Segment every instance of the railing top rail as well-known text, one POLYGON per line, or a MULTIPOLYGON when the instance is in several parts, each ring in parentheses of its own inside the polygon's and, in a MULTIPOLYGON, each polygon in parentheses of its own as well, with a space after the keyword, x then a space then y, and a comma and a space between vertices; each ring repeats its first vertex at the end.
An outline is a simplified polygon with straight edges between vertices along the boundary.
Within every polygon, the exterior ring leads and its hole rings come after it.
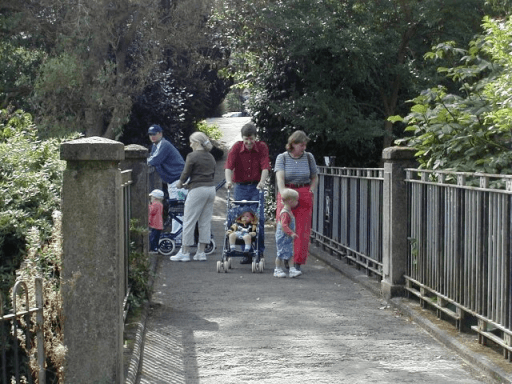
POLYGON ((123 186, 130 184, 132 184, 132 171, 130 168, 129 170, 125 170, 121 171, 122 182, 123 186))
POLYGON ((460 172, 444 170, 430 170, 411 168, 406 168, 406 182, 448 186, 466 189, 470 189, 484 191, 499 191, 505 193, 512 193, 512 175, 508 174, 491 174, 476 172, 460 172))
MULTIPOLYGON (((18 280, 15 284, 13 288, 12 297, 12 312, 4 314, 3 309, 3 302, 0 296, 0 320, 10 320, 14 318, 18 318, 27 314, 43 311, 43 307, 36 304, 36 307, 30 307, 29 298, 29 294, 28 287, 26 282, 22 280, 18 280), (18 304, 18 296, 24 301, 20 304, 24 307, 21 310, 18 304)), ((42 285, 42 278, 37 277, 35 278, 36 284, 39 280, 42 285)))
POLYGON ((384 168, 363 168, 341 167, 333 167, 319 166, 319 174, 323 175, 327 175, 343 177, 350 178, 357 178, 372 179, 383 180, 384 176, 384 168))

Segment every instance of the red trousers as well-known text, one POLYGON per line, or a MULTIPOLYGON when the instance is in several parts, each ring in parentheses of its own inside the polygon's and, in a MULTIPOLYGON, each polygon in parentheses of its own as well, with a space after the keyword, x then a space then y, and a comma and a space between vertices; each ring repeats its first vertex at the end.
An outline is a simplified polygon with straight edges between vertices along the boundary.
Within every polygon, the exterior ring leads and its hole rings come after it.
MULTIPOLYGON (((294 242, 294 263, 299 264, 305 264, 308 256, 312 221, 313 199, 313 194, 310 190, 310 186, 307 186, 299 188, 292 188, 299 192, 299 203, 292 211, 295 217, 296 225, 296 232, 298 236, 294 242)), ((277 198, 276 219, 277 221, 277 216, 283 207, 280 194, 279 192, 277 198)))

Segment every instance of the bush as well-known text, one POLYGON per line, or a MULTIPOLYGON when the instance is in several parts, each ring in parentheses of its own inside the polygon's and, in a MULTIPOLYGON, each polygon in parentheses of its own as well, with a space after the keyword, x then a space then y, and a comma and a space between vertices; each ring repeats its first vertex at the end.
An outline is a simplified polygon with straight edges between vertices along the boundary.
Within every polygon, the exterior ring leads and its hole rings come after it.
POLYGON ((453 41, 438 45, 433 52, 428 53, 426 57, 432 59, 460 57, 459 64, 449 68, 439 67, 438 71, 445 74, 448 80, 459 87, 459 94, 451 93, 446 86, 439 86, 424 91, 412 101, 413 105, 409 114, 404 118, 397 116, 389 117, 390 121, 403 121, 407 126, 406 131, 411 132, 412 136, 396 142, 417 149, 416 157, 422 167, 429 169, 440 169, 464 172, 479 172, 493 174, 512 174, 512 136, 510 128, 512 120, 512 101, 510 97, 510 79, 512 75, 512 18, 505 21, 486 18, 483 25, 487 32, 473 40, 467 49, 455 48, 453 41))
MULTIPOLYGON (((28 252, 20 268, 16 273, 18 280, 25 281, 27 285, 31 308, 36 307, 34 281, 36 277, 43 277, 43 304, 44 312, 43 321, 44 347, 46 360, 47 382, 64 383, 64 373, 63 369, 66 351, 63 341, 64 337, 62 330, 62 298, 60 292, 60 274, 62 262, 62 246, 61 215, 60 211, 54 211, 53 216, 54 223, 50 240, 43 243, 38 228, 32 227, 27 234, 28 252)), ((30 367, 34 378, 36 378, 39 367, 37 363, 37 343, 34 339, 31 349, 25 351, 30 358, 30 367)), ((32 334, 35 334, 36 323, 31 322, 32 334)), ((22 319, 22 324, 25 328, 27 325, 22 319)), ((22 343, 25 349, 27 344, 22 343)))
POLYGON ((62 176, 65 164, 59 157, 59 147, 62 140, 52 139, 42 141, 38 139, 38 133, 30 115, 20 110, 0 110, 0 117, 0 173, 0 260, 2 260, 0 267, 0 292, 5 296, 8 291, 14 283, 14 272, 19 266, 23 257, 27 251, 27 236, 30 229, 34 227, 38 229, 42 242, 46 241, 50 238, 52 231, 52 213, 60 208, 60 194, 62 182, 62 176))
POLYGON ((209 124, 204 120, 199 122, 196 125, 197 130, 207 135, 210 139, 214 140, 218 140, 222 138, 222 133, 217 124, 209 124))

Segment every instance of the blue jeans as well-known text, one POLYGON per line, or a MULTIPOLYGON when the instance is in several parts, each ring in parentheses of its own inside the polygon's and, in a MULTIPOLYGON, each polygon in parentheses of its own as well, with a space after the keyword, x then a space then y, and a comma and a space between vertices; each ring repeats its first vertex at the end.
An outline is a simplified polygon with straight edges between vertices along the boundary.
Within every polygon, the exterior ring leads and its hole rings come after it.
MULTIPOLYGON (((260 190, 256 188, 256 184, 236 184, 234 191, 234 199, 237 201, 243 200, 254 201, 260 201, 260 208, 258 213, 259 221, 258 251, 259 255, 263 255, 265 249, 264 240, 264 225, 265 221, 264 212, 264 193, 261 192, 261 201, 260 198, 260 190)), ((252 208, 256 211, 256 205, 252 208)))
POLYGON ((150 244, 150 251, 158 251, 159 246, 159 242, 161 230, 156 229, 154 228, 150 228, 149 240, 150 244))

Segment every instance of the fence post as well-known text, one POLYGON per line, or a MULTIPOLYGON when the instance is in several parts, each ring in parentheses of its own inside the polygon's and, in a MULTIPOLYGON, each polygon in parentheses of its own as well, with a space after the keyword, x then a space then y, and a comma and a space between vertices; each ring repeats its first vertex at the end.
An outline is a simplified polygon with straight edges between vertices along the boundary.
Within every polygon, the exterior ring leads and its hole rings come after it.
POLYGON ((96 137, 89 137, 61 144, 61 159, 68 162, 63 176, 62 197, 62 220, 63 248, 61 281, 62 285, 64 343, 66 347, 65 383, 123 383, 123 307, 124 289, 123 226, 120 219, 123 213, 120 162, 125 156, 124 145, 117 141, 96 137))
POLYGON ((382 155, 384 163, 383 206, 383 278, 381 283, 382 295, 387 298, 402 295, 404 291, 404 276, 407 265, 407 249, 408 245, 407 236, 408 219, 407 194, 404 169, 416 166, 414 158, 415 148, 390 147, 384 149, 382 155))
MULTIPOLYGON (((131 199, 130 204, 132 218, 137 219, 137 226, 147 227, 149 198, 148 197, 148 170, 147 161, 148 151, 145 147, 138 145, 133 144, 125 146, 125 160, 120 164, 123 170, 132 169, 131 199)), ((147 255, 149 251, 149 245, 148 236, 144 236, 133 239, 138 250, 147 255)))

